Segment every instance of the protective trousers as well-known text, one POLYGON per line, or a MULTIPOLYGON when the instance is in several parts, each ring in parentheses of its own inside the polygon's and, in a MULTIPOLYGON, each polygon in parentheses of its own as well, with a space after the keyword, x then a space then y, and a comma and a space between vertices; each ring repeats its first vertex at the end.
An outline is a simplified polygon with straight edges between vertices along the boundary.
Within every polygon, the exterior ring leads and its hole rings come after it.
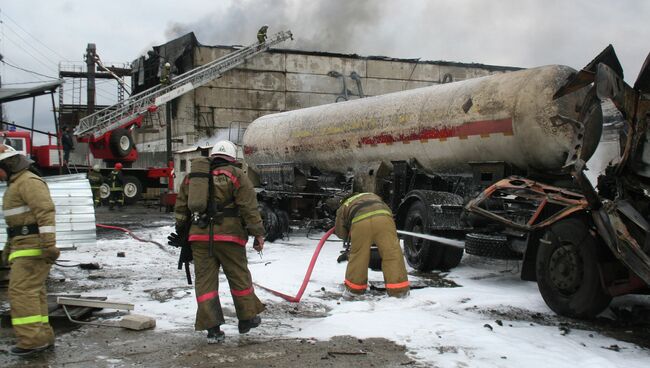
POLYGON ((391 296, 402 296, 410 290, 403 256, 397 236, 395 224, 392 218, 388 216, 374 216, 352 224, 350 232, 351 244, 349 258, 346 272, 345 285, 349 291, 357 294, 362 293, 367 289, 368 269, 370 258, 370 249, 372 244, 376 245, 382 260, 382 269, 387 293, 391 296))
POLYGON ((252 278, 247 266, 246 248, 231 242, 213 242, 212 256, 209 255, 208 242, 192 242, 192 248, 195 270, 195 290, 198 305, 195 324, 195 330, 205 330, 225 323, 224 318, 218 294, 219 286, 219 269, 223 266, 224 273, 228 281, 238 320, 246 320, 251 319, 266 309, 253 291, 252 278))
POLYGON ((117 203, 118 206, 122 207, 124 204, 124 195, 123 188, 121 187, 117 187, 113 188, 113 186, 110 190, 109 202, 109 206, 112 207, 117 203))
POLYGON ((17 339, 17 347, 25 349, 33 349, 54 343, 55 338, 53 330, 49 324, 46 288, 45 284, 51 265, 41 258, 33 257, 19 257, 12 260, 9 287, 9 294, 12 323, 17 339))
POLYGON ((98 186, 91 186, 91 190, 93 197, 94 206, 97 207, 101 204, 100 187, 98 186))

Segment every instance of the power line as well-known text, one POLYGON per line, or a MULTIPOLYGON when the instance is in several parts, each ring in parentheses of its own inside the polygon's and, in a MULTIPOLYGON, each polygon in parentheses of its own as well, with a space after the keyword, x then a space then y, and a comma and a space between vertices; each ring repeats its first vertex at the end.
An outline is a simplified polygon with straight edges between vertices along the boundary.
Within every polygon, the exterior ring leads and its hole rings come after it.
POLYGON ((54 61, 48 56, 41 52, 40 50, 33 46, 25 39, 10 27, 9 26, 8 24, 4 23, 5 27, 9 30, 28 46, 38 53, 48 61, 56 65, 57 63, 58 62, 54 61))
POLYGON ((16 46, 22 50, 29 55, 36 61, 47 68, 56 72, 57 68, 55 68, 50 65, 46 64, 43 62, 33 54, 24 48, 18 43, 17 43, 10 38, 5 37, 6 40, 8 40, 16 46))
POLYGON ((47 45, 41 42, 41 41, 26 30, 19 24, 9 16, 8 16, 6 12, 1 12, 1 9, 0 11, 0 15, 2 15, 12 22, 19 28, 24 32, 35 40, 47 49, 59 57, 63 60, 64 60, 68 59, 57 52, 48 47, 47 45))
POLYGON ((6 65, 22 71, 30 73, 44 77, 52 79, 59 79, 57 78, 46 75, 33 71, 16 66, 10 63, 5 60, 0 60, 2 63, 6 65))

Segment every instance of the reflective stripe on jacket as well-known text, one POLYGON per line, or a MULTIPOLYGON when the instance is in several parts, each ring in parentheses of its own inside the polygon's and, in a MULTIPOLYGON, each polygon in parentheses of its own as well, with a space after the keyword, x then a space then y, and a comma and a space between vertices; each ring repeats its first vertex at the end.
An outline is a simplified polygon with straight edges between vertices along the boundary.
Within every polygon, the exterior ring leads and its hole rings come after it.
POLYGON ((390 209, 379 196, 373 193, 359 193, 349 198, 341 205, 337 211, 335 226, 335 234, 345 240, 349 235, 350 230, 349 226, 360 221, 376 216, 388 216, 392 217, 392 213, 390 209))

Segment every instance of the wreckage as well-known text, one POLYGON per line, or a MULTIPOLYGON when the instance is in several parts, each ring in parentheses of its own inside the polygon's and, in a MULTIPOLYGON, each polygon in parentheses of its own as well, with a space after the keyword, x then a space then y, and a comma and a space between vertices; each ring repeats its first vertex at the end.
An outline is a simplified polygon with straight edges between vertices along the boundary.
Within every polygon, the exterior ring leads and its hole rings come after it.
POLYGON ((522 279, 536 280, 545 301, 558 314, 582 318, 593 317, 607 307, 613 296, 636 292, 647 292, 650 281, 650 226, 647 219, 650 201, 650 142, 647 137, 650 68, 648 58, 633 88, 623 83, 623 71, 611 45, 579 72, 567 66, 553 65, 265 116, 253 121, 244 135, 244 154, 252 176, 259 188, 259 197, 270 236, 276 237, 286 230, 291 219, 332 216, 335 206, 331 198, 353 191, 370 191, 379 194, 392 207, 399 228, 412 233, 429 234, 465 241, 465 250, 423 238, 408 236, 404 238, 405 255, 409 264, 422 272, 437 269, 448 270, 458 265, 464 253, 495 258, 523 260, 522 279), (611 100, 624 118, 624 150, 618 165, 608 168, 597 193, 584 175, 585 165, 598 146, 603 130, 602 102, 611 100))

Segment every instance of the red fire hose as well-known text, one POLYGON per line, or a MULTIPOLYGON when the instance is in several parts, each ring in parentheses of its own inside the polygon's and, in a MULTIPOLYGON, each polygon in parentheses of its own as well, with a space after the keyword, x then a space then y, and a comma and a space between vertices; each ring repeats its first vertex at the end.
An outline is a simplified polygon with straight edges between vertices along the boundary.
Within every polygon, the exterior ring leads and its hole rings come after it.
POLYGON ((318 244, 313 254, 308 268, 304 278, 301 286, 296 296, 290 296, 255 283, 253 284, 265 290, 290 302, 296 303, 300 302, 300 300, 309 282, 312 272, 321 249, 327 239, 331 236, 334 231, 334 228, 332 228, 323 235, 318 244))
POLYGON ((151 240, 149 240, 143 239, 137 236, 131 231, 125 228, 115 226, 99 224, 96 224, 97 227, 102 228, 108 229, 117 230, 124 232, 128 234, 135 239, 141 242, 147 242, 155 244, 161 249, 166 252, 168 252, 168 251, 161 243, 151 240))

